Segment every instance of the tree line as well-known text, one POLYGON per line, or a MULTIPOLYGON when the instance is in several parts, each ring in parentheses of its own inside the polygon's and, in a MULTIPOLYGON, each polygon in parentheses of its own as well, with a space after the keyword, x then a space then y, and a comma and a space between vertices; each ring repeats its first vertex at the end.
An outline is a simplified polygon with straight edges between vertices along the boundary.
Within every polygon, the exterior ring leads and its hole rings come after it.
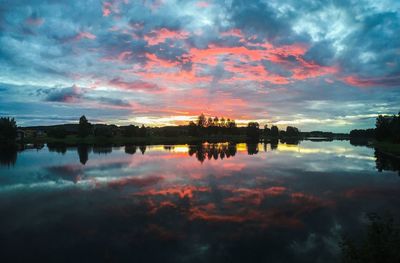
POLYGON ((59 126, 52 128, 46 129, 47 136, 55 138, 60 139, 66 138, 67 135, 76 135, 81 138, 85 138, 89 136, 102 137, 110 138, 117 135, 121 135, 127 137, 146 137, 148 133, 147 129, 143 124, 141 127, 134 125, 119 127, 115 125, 97 124, 91 124, 88 120, 85 115, 80 117, 79 122, 77 126, 69 129, 64 126, 59 126))
POLYGON ((400 143, 400 112, 396 115, 379 115, 376 119, 375 128, 365 129, 355 129, 350 132, 350 137, 353 139, 361 138, 362 139, 375 139, 379 141, 387 141, 395 143, 400 143))
POLYGON ((278 126, 273 125, 270 129, 267 124, 266 126, 265 124, 264 129, 260 128, 260 124, 257 122, 249 122, 246 127, 237 127, 235 120, 229 118, 225 119, 224 117, 207 117, 203 114, 198 116, 198 117, 196 122, 192 121, 189 124, 189 135, 192 136, 217 135, 246 135, 247 138, 253 140, 257 140, 261 137, 270 137, 274 138, 291 137, 300 137, 300 132, 298 128, 291 126, 287 126, 285 130, 279 130, 278 126))
MULTIPOLYGON (((142 125, 140 127, 135 125, 121 126, 102 124, 91 124, 84 114, 79 119, 78 124, 66 124, 50 126, 42 126, 23 128, 25 132, 34 130, 35 138, 39 131, 50 138, 63 139, 70 135, 74 135, 80 138, 85 138, 90 136, 110 138, 118 136, 127 137, 147 137, 151 136, 158 137, 174 137, 189 136, 203 138, 209 136, 214 136, 214 138, 220 138, 217 136, 241 136, 253 141, 263 138, 281 138, 294 137, 299 138, 301 135, 299 130, 295 127, 287 126, 285 130, 280 130, 275 124, 269 128, 266 124, 262 129, 258 122, 249 122, 247 126, 243 127, 238 127, 234 119, 222 117, 207 117, 202 113, 195 121, 190 121, 188 125, 160 127, 149 128, 142 125)), ((15 142, 17 135, 17 126, 14 118, 0 118, 0 141, 15 142)))
POLYGON ((6 145, 15 142, 15 141, 17 137, 17 126, 16 122, 14 118, 5 117, 1 117, 0 120, 0 144, 2 145, 6 145))
POLYGON ((196 123, 190 120, 188 127, 188 134, 191 136, 215 135, 234 135, 239 134, 235 120, 227 118, 222 117, 220 118, 216 116, 215 118, 209 117, 208 118, 203 114, 198 116, 196 123))

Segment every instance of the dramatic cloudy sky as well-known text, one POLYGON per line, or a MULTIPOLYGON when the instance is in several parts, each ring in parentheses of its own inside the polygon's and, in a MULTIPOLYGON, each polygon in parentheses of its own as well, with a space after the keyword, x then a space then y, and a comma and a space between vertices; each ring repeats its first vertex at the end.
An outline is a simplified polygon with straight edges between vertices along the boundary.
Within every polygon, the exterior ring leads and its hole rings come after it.
POLYGON ((0 0, 0 116, 14 116, 20 125, 52 124, 76 121, 83 113, 93 122, 117 123, 123 125, 129 123, 163 125, 183 123, 201 113, 235 118, 239 123, 256 120, 263 124, 294 125, 305 131, 315 129, 341 131, 372 126, 377 113, 392 114, 400 111, 400 1, 394 0, 301 0, 210 0, 206 1, 174 0, 0 0))

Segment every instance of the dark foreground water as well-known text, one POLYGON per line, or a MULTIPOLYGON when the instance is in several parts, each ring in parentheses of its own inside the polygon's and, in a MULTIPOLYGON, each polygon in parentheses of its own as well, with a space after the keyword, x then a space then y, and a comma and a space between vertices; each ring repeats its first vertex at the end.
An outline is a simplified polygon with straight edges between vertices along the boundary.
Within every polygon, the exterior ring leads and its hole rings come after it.
POLYGON ((380 154, 370 148, 352 146, 348 141, 320 142, 303 141, 298 145, 277 144, 238 145, 220 144, 196 146, 177 145, 173 146, 85 147, 66 148, 61 146, 26 150, 17 153, 1 152, 0 159, 0 255, 2 262, 20 261, 27 262, 262 262, 339 262, 340 256, 339 239, 344 232, 356 236, 366 225, 365 213, 389 211, 398 218, 400 203, 400 178, 396 161, 380 154))

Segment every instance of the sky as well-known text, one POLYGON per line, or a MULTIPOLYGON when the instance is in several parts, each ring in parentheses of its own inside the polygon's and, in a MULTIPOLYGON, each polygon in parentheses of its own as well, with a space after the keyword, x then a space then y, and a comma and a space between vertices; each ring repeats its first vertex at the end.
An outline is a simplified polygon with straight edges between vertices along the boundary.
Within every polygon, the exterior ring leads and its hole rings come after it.
POLYGON ((262 125, 296 126, 305 131, 316 130, 346 132, 352 129, 374 127, 376 114, 395 114, 400 111, 400 1, 396 0, 284 0, 210 0, 206 1, 176 0, 0 0, 0 116, 15 117, 19 126, 44 125, 76 122, 83 113, 92 123, 139 124, 157 126, 184 124, 201 114, 235 119, 240 126, 250 121, 257 121, 262 125))

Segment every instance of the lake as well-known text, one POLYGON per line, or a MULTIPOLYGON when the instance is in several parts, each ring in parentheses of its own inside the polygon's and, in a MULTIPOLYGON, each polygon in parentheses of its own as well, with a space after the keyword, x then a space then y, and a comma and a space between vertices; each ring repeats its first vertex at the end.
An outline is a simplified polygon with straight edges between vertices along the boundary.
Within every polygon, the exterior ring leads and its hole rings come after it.
POLYGON ((399 163, 369 147, 351 145, 348 141, 302 141, 298 144, 273 143, 263 144, 206 144, 194 146, 183 145, 107 147, 67 147, 59 145, 13 152, 1 152, 0 159, 0 236, 1 257, 15 261, 25 261, 39 259, 61 262, 80 261, 119 262, 338 262, 340 258, 339 240, 343 234, 358 235, 366 226, 365 214, 372 212, 382 213, 389 212, 399 218, 400 188, 399 163))

